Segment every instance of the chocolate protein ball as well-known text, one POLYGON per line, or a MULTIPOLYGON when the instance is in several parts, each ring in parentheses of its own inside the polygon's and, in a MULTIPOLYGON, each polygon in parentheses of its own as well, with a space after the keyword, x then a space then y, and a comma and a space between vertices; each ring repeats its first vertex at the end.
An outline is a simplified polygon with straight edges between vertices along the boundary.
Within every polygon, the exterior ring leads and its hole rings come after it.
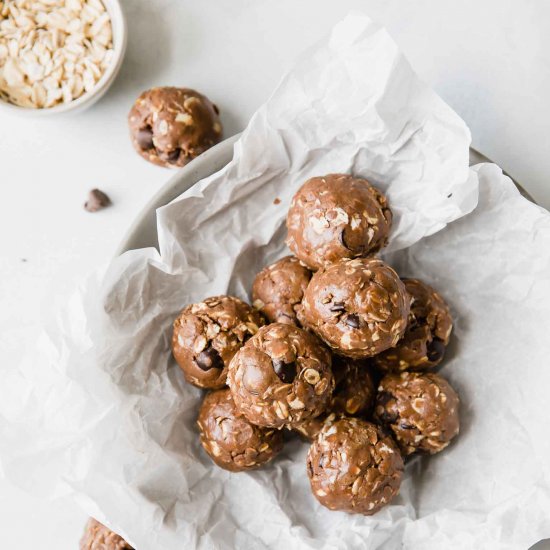
POLYGON ((264 323, 262 316, 250 306, 237 298, 229 296, 214 296, 199 303, 188 305, 180 314, 173 324, 172 349, 173 355, 184 373, 186 380, 197 387, 209 389, 220 389, 226 384, 227 366, 237 351, 264 323))
POLYGON ((279 323, 275 323, 262 328, 237 353, 230 364, 227 380, 237 407, 252 423, 261 426, 280 428, 284 426, 292 427, 306 418, 318 416, 327 408, 334 386, 330 353, 314 335, 292 325, 279 323))
POLYGON ((90 518, 86 525, 83 535, 80 541, 80 550, 133 550, 133 547, 118 535, 96 520, 92 518, 90 518))
POLYGON ((254 306, 261 311, 270 322, 297 324, 296 312, 301 306, 302 298, 312 275, 310 270, 300 263, 298 259, 292 256, 287 256, 265 268, 255 277, 252 292, 254 306))
POLYGON ((216 464, 222 468, 235 472, 252 469, 268 462, 279 453, 283 445, 283 437, 282 432, 274 429, 263 428, 253 425, 241 414, 237 410, 229 389, 224 389, 208 393, 202 403, 198 419, 198 423, 201 433, 200 437, 202 446, 216 464))
POLYGON ((310 447, 307 458, 307 469, 313 493, 321 504, 332 510, 371 515, 387 504, 398 494, 404 465, 399 449, 391 437, 384 434, 379 427, 369 422, 356 418, 342 418, 331 422, 326 422, 317 438, 310 447))
POLYGON ((398 374, 388 374, 382 379, 378 388, 375 410, 375 418, 382 424, 391 430, 403 454, 408 455, 418 451, 434 454, 444 449, 459 432, 458 395, 444 378, 434 373, 422 373, 405 372, 398 374))
POLYGON ((395 346, 404 333, 410 308, 410 299, 402 282, 393 269, 380 260, 371 258, 359 258, 351 260, 341 260, 315 273, 305 293, 300 316, 300 321, 314 332, 339 354, 355 358, 363 358, 375 355, 391 347, 395 346))
POLYGON ((426 284, 416 279, 403 279, 407 291, 411 299, 411 309, 405 334, 395 347, 387 350, 374 358, 375 365, 384 372, 396 372, 410 369, 415 370, 427 370, 435 368, 443 359, 446 347, 448 345, 452 328, 452 320, 448 306, 437 292, 426 284))
POLYGON ((222 136, 222 127, 220 122, 218 108, 208 98, 192 89, 171 87, 156 87, 142 93, 135 102, 128 116, 129 127, 133 146, 142 157, 155 164, 167 167, 181 167, 220 141, 222 136))
POLYGON ((295 426, 295 430, 308 440, 312 440, 317 436, 326 420, 344 416, 360 416, 364 417, 370 414, 374 404, 376 391, 372 375, 366 362, 333 355, 332 362, 332 368, 335 381, 335 388, 326 411, 318 417, 307 419, 295 426))
POLYGON ((392 215, 384 195, 366 180, 343 174, 333 174, 322 177, 314 177, 305 182, 294 196, 287 217, 287 226, 288 232, 287 243, 292 252, 305 264, 314 270, 344 258, 353 258, 373 254, 385 246, 391 227, 392 215))

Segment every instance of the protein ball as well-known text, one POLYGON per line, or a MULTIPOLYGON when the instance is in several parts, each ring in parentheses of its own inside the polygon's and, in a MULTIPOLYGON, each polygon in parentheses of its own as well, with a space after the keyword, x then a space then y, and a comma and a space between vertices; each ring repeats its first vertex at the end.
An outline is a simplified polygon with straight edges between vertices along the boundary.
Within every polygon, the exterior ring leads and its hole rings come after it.
POLYGON ((341 260, 315 273, 305 292, 300 320, 338 353, 353 358, 363 358, 373 356, 395 345, 404 334, 410 309, 410 300, 403 283, 393 269, 379 259, 359 258, 352 260, 341 260))
POLYGON ((206 395, 201 406, 197 423, 201 432, 200 438, 202 446, 216 464, 222 468, 235 472, 243 471, 255 468, 268 462, 278 454, 283 446, 283 433, 274 429, 261 428, 252 424, 241 414, 237 410, 229 389, 213 391, 206 395))
POLYGON ((157 87, 141 93, 130 111, 128 118, 131 140, 136 151, 145 159, 155 164, 166 167, 181 167, 220 141, 222 136, 222 127, 220 122, 218 108, 207 97, 192 89, 171 87, 157 87))
POLYGON ((358 361, 334 355, 332 359, 332 368, 335 381, 335 388, 326 412, 318 417, 308 419, 295 426, 295 430, 308 440, 313 440, 321 430, 325 421, 343 416, 366 416, 370 414, 374 405, 376 390, 372 375, 368 365, 365 361, 358 361))
POLYGON ((278 428, 295 425, 306 418, 318 416, 327 408, 334 386, 330 353, 315 336, 293 325, 277 323, 264 327, 239 350, 229 366, 228 383, 238 409, 255 425, 278 428))
POLYGON ((320 503, 330 509, 367 515, 372 515, 386 505, 398 494, 404 465, 399 449, 391 437, 384 434, 379 427, 369 422, 356 418, 344 418, 326 423, 317 438, 310 447, 307 458, 307 469, 313 493, 320 503))
POLYGON ((366 180, 342 174, 332 174, 322 177, 315 177, 308 180, 293 197, 287 217, 287 227, 288 231, 287 244, 292 252, 313 271, 343 258, 354 258, 373 254, 385 246, 391 227, 392 215, 384 195, 366 180))
POLYGON ((254 306, 261 311, 270 322, 297 324, 297 312, 301 306, 303 296, 312 275, 311 271, 307 268, 296 258, 292 256, 287 256, 265 268, 255 277, 252 292, 254 306))
POLYGON ((375 408, 375 418, 382 424, 391 430, 403 454, 408 455, 418 451, 434 454, 442 451, 459 432, 459 399, 457 394, 445 379, 435 373, 422 373, 405 372, 398 374, 388 374, 380 381, 375 408))
POLYGON ((92 518, 90 518, 86 525, 83 535, 80 541, 80 550, 133 550, 133 547, 118 535, 96 520, 92 518))
POLYGON ((240 347, 253 335, 264 322, 260 314, 250 306, 237 298, 229 296, 215 296, 198 303, 187 306, 176 319, 173 326, 172 349, 174 357, 184 373, 186 380, 197 387, 208 389, 220 389, 226 384, 227 368, 231 360, 240 347))
POLYGON ((405 334, 395 347, 387 350, 374 358, 375 365, 384 372, 396 372, 410 369, 417 370, 431 370, 441 363, 448 345, 453 324, 448 306, 437 292, 425 283, 416 279, 403 279, 407 291, 411 298, 411 309, 405 334))

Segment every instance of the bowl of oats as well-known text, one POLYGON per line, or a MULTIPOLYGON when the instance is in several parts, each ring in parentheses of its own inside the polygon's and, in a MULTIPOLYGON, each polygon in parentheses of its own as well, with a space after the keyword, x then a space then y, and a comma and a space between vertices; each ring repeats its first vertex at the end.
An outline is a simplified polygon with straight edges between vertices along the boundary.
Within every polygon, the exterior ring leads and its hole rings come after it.
POLYGON ((124 15, 118 0, 0 0, 0 107, 4 112, 40 116, 79 111, 90 106, 103 96, 114 80, 121 67, 126 47, 127 31, 124 15))

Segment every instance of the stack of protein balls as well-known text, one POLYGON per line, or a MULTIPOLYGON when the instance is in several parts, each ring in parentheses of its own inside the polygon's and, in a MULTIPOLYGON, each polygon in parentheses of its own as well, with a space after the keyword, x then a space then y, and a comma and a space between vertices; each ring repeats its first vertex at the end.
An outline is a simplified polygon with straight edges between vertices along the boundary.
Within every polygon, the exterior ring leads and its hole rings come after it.
POLYGON ((441 363, 453 325, 447 305, 436 291, 417 279, 401 279, 392 268, 374 256, 387 242, 393 216, 384 195, 366 180, 335 174, 309 179, 294 196, 287 217, 288 245, 295 256, 287 256, 257 274, 252 290, 254 308, 232 296, 216 296, 186 307, 174 323, 173 352, 189 383, 210 390, 201 404, 198 421, 202 446, 218 466, 231 471, 244 471, 267 463, 283 448, 283 428, 288 428, 311 441, 306 469, 316 498, 328 508, 369 515, 375 513, 398 493, 406 457, 419 452, 433 454, 443 450, 459 431, 458 396, 446 380, 432 371, 441 363))

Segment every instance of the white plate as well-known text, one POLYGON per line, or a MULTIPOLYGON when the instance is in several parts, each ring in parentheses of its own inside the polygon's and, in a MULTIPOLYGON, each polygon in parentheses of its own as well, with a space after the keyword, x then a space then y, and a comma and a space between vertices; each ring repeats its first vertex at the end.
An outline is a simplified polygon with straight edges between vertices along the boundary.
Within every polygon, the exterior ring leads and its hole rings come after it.
MULTIPOLYGON (((177 172, 151 199, 137 216, 119 245, 117 255, 129 250, 150 247, 158 247, 156 224, 156 209, 169 203, 202 179, 208 177, 222 168, 229 163, 233 156, 233 146, 241 135, 237 134, 223 141, 204 153, 177 172)), ((482 162, 491 162, 489 159, 474 149, 470 148, 470 165, 482 162)), ((527 192, 514 180, 514 182, 520 191, 525 197, 534 202, 527 192)))

